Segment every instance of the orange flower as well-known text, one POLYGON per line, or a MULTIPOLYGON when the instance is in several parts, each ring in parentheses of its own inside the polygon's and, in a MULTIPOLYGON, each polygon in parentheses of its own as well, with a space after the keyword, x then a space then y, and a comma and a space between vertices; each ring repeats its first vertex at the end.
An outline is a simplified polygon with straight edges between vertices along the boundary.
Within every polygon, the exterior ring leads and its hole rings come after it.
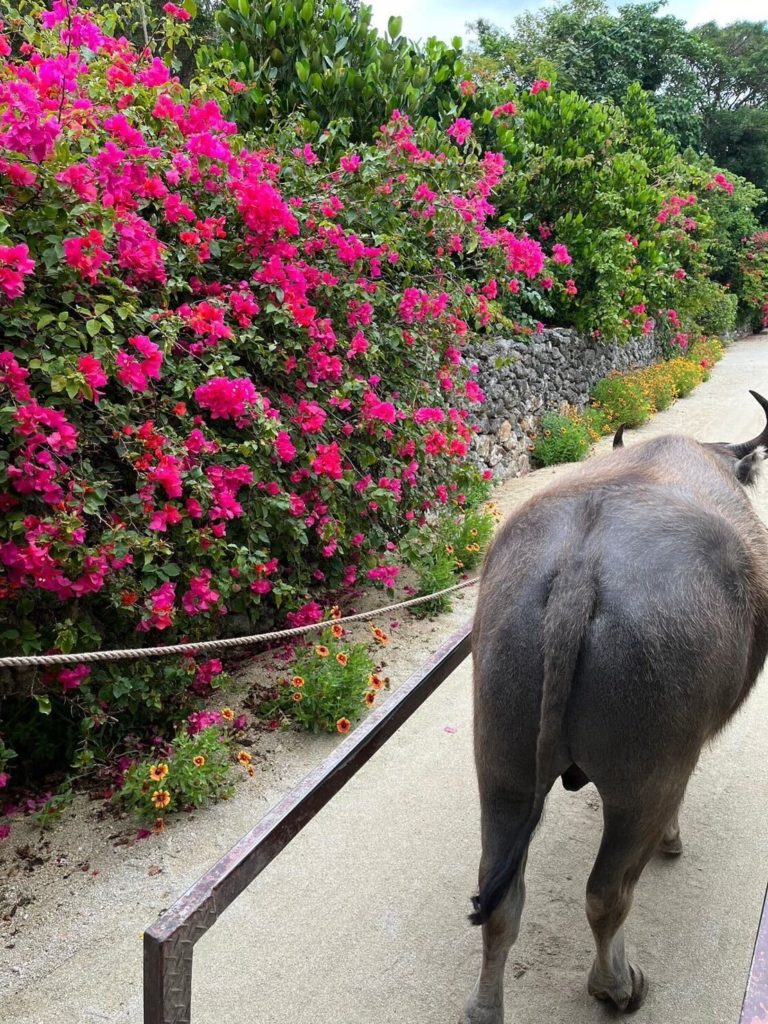
POLYGON ((450 555, 454 553, 454 549, 452 545, 446 543, 445 548, 446 553, 450 555))
POLYGON ((167 790, 163 789, 152 792, 151 801, 154 807, 158 809, 164 809, 171 803, 171 795, 167 790))
POLYGON ((299 688, 303 687, 305 685, 305 681, 302 677, 297 675, 292 678, 291 683, 294 687, 299 688))
POLYGON ((326 646, 322 645, 315 646, 315 652, 317 656, 323 658, 328 656, 330 652, 326 646))
POLYGON ((373 638, 377 642, 382 645, 387 645, 389 642, 389 638, 387 634, 378 627, 372 627, 373 638))
POLYGON ((137 602, 139 597, 138 593, 131 591, 123 591, 120 596, 121 604, 125 607, 129 607, 133 605, 137 602))
POLYGON ((165 763, 160 763, 152 766, 149 770, 149 778, 155 782, 160 782, 169 774, 169 766, 165 763))
POLYGON ((241 750, 237 755, 237 759, 240 764, 247 767, 252 763, 252 757, 247 751, 241 750))
POLYGON ((333 606, 330 612, 330 618, 335 619, 341 618, 341 609, 337 606, 333 606))
POLYGON ((233 721, 235 716, 234 712, 231 708, 226 707, 221 710, 222 719, 223 718, 227 721, 233 721))
POLYGON ((200 768, 204 766, 206 762, 205 756, 200 755, 193 757, 193 763, 196 767, 200 768))
POLYGON ((337 731, 341 734, 346 734, 350 731, 351 727, 351 721, 347 718, 341 718, 336 722, 336 727, 337 731))
POLYGON ((331 628, 332 635, 337 639, 341 638, 345 635, 345 631, 343 627, 338 624, 334 624, 331 628))
POLYGON ((292 694, 292 698, 294 702, 300 702, 303 698, 303 694, 297 690, 292 694))
POLYGON ((342 667, 346 666, 348 662, 348 655, 342 652, 336 655, 336 660, 342 667))
POLYGON ((364 698, 365 703, 370 707, 375 702, 376 696, 375 692, 372 690, 370 690, 365 693, 364 698))
POLYGON ((164 831, 165 826, 163 818, 159 817, 155 820, 154 827, 154 832, 160 832, 164 831))
POLYGON ((377 674, 371 674, 368 679, 369 686, 371 686, 374 691, 380 691, 384 686, 384 681, 377 674))

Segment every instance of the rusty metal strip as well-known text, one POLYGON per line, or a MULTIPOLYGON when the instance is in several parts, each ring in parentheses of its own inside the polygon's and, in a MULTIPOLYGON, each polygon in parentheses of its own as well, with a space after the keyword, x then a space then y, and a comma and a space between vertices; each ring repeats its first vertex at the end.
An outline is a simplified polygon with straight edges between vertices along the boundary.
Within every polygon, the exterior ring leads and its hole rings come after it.
POLYGON ((749 978, 741 1012, 740 1024, 768 1024, 768 888, 763 905, 761 918, 755 943, 749 978))
POLYGON ((378 709, 370 714, 360 726, 293 790, 288 794, 144 933, 144 1024, 190 1024, 193 950, 195 944, 233 901, 421 705, 470 653, 470 622, 452 637, 378 709))

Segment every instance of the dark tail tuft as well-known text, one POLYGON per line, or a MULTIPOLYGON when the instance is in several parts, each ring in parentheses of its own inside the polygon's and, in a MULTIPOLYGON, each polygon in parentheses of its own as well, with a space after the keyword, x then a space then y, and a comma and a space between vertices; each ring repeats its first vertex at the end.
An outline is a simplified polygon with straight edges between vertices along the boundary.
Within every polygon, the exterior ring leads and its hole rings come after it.
POLYGON ((498 864, 484 881, 477 896, 471 898, 474 912, 469 915, 469 921, 474 925, 481 925, 488 921, 505 896, 519 867, 532 836, 539 822, 543 809, 543 800, 537 800, 521 833, 516 839, 508 854, 502 862, 498 864))

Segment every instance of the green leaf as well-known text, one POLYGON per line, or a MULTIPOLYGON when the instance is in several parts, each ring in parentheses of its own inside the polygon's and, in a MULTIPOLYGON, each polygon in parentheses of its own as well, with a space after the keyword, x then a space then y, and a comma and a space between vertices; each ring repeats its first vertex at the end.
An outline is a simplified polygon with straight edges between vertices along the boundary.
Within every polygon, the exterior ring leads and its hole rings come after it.
POLYGON ((388 34, 394 39, 399 36, 402 28, 402 17, 396 16, 391 16, 388 21, 388 34))
POLYGON ((99 334, 101 330, 101 324, 96 319, 91 319, 86 322, 85 327, 87 334, 92 338, 99 334))
POLYGON ((46 695, 40 695, 34 695, 38 705, 38 709, 40 713, 47 716, 50 715, 52 708, 50 698, 46 695))

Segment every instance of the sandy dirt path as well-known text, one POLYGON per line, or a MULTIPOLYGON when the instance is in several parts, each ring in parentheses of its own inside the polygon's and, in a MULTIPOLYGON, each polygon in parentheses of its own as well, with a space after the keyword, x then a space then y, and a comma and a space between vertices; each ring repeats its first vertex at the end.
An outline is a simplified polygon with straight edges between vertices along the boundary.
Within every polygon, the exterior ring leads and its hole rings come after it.
MULTIPOLYGON (((479 855, 477 802, 471 757, 469 669, 466 662, 235 904, 196 947, 193 1024, 455 1024, 478 969, 480 933, 465 923, 479 855)), ((2 880, 8 864, 0 861, 0 900, 34 894, 3 926, 0 971, 0 1020, 5 1024, 137 1024, 141 1019, 141 931, 333 746, 333 739, 274 734, 261 747, 271 766, 234 799, 183 820, 167 832, 127 851, 105 842, 110 825, 96 822, 81 804, 47 837, 21 833, 47 860, 2 880)), ((649 975, 651 988, 646 1005, 632 1019, 639 1024, 736 1024, 768 872, 768 777, 765 754, 768 686, 763 678, 746 707, 699 763, 681 818, 686 854, 677 862, 653 861, 641 879, 627 929, 628 948, 649 975)), ((585 980, 593 944, 583 911, 584 887, 600 836, 600 801, 591 785, 575 795, 555 789, 531 852, 523 927, 507 971, 507 1021, 513 1024, 594 1024, 616 1018, 586 995, 585 980)), ((746 389, 768 390, 768 337, 735 343, 708 383, 626 439, 629 445, 654 434, 679 430, 706 440, 745 440, 760 430, 763 416, 746 389)), ((473 598, 467 595, 439 622, 403 624, 387 670, 402 681, 471 611, 473 598)), ((560 467, 506 483, 495 496, 503 509, 511 509, 563 471, 560 467)), ((768 480, 756 490, 755 501, 768 522, 768 480)))

